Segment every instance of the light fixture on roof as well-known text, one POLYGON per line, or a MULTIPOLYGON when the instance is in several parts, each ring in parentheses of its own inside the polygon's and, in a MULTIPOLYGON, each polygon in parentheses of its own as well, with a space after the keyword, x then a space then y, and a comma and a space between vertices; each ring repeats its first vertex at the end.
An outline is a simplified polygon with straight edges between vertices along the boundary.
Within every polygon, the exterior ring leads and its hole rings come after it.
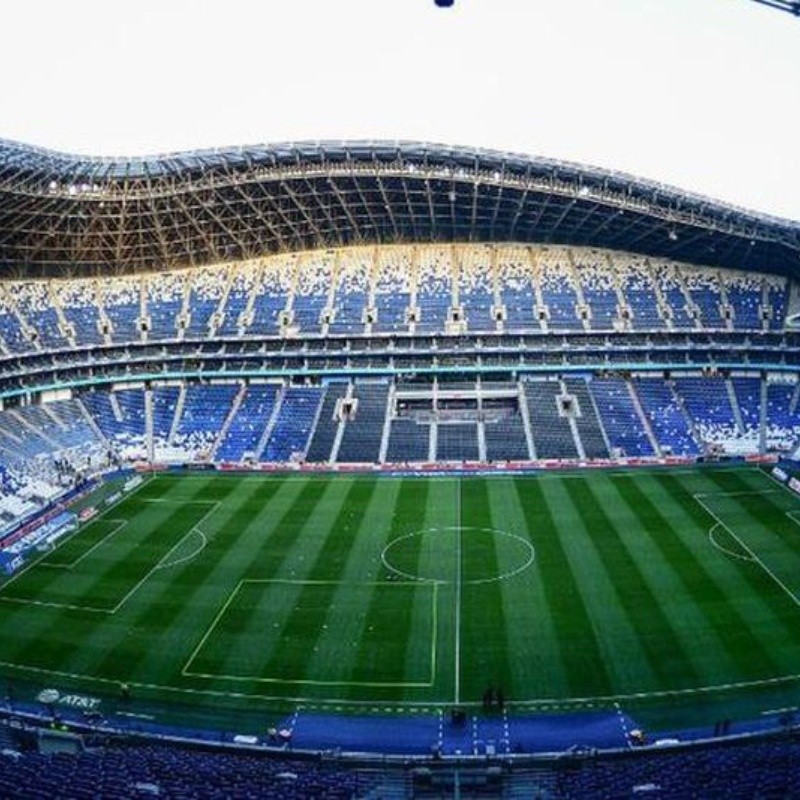
POLYGON ((672 241, 677 241, 678 239, 678 235, 675 229, 671 228, 668 233, 668 238, 672 241))
POLYGON ((588 197, 591 193, 591 189, 587 186, 584 185, 579 188, 578 195, 581 197, 588 197))

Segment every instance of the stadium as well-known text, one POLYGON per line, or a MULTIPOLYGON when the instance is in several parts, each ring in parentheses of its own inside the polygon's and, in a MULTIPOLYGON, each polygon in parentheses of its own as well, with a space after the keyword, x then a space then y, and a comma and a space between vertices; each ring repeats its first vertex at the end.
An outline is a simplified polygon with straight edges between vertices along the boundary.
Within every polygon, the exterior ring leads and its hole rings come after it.
POLYGON ((67 780, 73 797, 116 796, 435 797, 445 796, 676 797, 701 774, 709 797, 793 796, 800 633, 800 482, 794 477, 800 437, 800 351, 798 345, 800 225, 615 172, 522 155, 411 142, 325 142, 246 147, 140 159, 80 158, 4 140, 0 145, 1 563, 0 672, 5 680, 3 795, 49 797, 67 780))

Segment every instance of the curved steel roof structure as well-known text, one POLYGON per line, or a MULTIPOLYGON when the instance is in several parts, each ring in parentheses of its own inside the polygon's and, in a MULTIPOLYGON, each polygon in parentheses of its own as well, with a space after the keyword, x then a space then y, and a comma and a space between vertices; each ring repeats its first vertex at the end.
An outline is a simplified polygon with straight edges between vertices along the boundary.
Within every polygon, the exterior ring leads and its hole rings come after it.
POLYGON ((577 244, 624 250, 702 264, 800 275, 800 223, 762 215, 625 174, 548 159, 484 150, 410 142, 319 142, 261 145, 140 158, 77 157, 0 139, 0 275, 5 277, 115 274, 234 260, 267 254, 351 244, 470 241, 577 244))

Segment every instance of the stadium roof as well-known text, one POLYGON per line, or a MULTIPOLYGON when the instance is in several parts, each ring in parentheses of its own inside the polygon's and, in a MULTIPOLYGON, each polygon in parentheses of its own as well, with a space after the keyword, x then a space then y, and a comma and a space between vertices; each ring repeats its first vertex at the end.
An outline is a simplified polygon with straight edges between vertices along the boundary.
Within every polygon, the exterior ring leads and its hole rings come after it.
POLYGON ((0 272, 4 277, 122 273, 226 261, 274 253, 357 244, 473 241, 577 244, 617 249, 696 263, 800 275, 800 222, 770 217, 624 174, 539 157, 413 142, 315 142, 260 145, 139 158, 82 158, 0 139, 0 272))

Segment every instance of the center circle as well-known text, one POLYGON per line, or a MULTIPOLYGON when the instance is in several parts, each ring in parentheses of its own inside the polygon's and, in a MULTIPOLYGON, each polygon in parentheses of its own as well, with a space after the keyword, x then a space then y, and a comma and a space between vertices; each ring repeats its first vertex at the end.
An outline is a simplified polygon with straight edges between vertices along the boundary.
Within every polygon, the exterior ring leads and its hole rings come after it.
POLYGON ((505 531, 491 528, 453 526, 427 529, 404 534, 389 542, 381 554, 382 564, 394 575, 410 580, 463 585, 490 583, 514 577, 532 565, 535 557, 534 547, 525 537, 505 531))

